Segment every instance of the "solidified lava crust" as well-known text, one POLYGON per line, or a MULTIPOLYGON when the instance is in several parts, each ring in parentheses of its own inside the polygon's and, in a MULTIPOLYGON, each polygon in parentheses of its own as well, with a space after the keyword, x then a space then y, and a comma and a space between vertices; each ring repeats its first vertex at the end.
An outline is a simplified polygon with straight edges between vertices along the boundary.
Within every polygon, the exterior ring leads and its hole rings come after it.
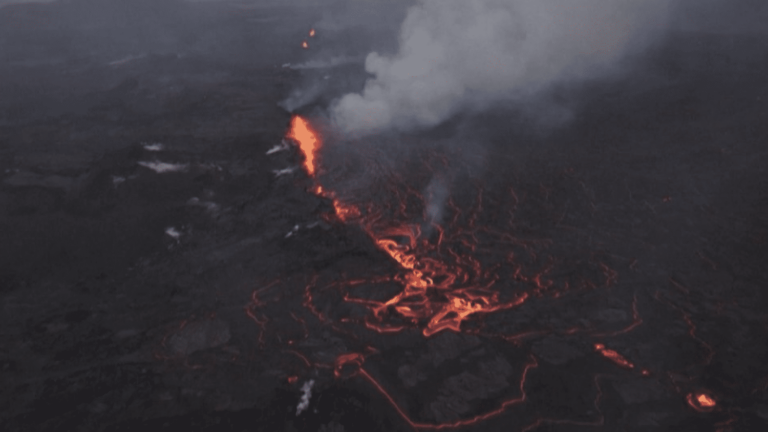
MULTIPOLYGON (((764 168, 768 162, 768 47, 763 37, 674 32, 621 78, 554 90, 552 98, 575 112, 570 122, 552 129, 509 107, 458 116, 430 131, 338 140, 317 111, 348 86, 361 86, 367 76, 360 62, 323 68, 295 67, 323 49, 344 47, 348 59, 364 58, 369 49, 345 32, 315 25, 323 11, 310 7, 300 12, 281 3, 253 5, 225 2, 95 2, 79 1, 0 6, 0 357, 0 431, 70 430, 348 431, 454 430, 461 431, 760 431, 768 429, 768 300, 764 289, 768 284, 768 186, 764 168), (317 99, 296 115, 277 107, 301 82, 325 82, 317 99)), ((389 32, 373 27, 360 39, 383 40, 389 32)))

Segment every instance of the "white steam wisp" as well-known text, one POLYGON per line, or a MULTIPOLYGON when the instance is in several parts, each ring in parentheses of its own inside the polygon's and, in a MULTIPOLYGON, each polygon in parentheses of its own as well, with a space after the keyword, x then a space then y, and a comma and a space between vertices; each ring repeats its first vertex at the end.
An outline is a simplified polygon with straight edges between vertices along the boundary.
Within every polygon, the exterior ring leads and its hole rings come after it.
POLYGON ((332 120, 341 131, 363 135, 391 128, 402 129, 435 126, 464 107, 480 108, 499 101, 529 96, 555 82, 594 76, 607 70, 625 54, 665 29, 670 0, 420 0, 409 11, 400 31, 399 52, 390 58, 371 52, 365 62, 366 71, 375 76, 368 80, 362 92, 344 95, 331 106, 332 120))

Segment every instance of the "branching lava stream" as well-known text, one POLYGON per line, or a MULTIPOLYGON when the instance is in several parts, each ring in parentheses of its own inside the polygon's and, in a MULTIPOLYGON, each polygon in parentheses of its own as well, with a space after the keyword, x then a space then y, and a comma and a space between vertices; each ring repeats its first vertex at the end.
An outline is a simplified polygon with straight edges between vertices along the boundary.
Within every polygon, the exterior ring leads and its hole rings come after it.
MULTIPOLYGON (((318 156, 323 142, 306 119, 294 115, 287 136, 296 143, 303 156, 304 167, 312 182, 311 192, 331 202, 334 212, 325 216, 326 221, 357 226, 368 236, 378 250, 390 259, 397 269, 393 274, 373 275, 355 279, 338 278, 319 286, 316 277, 305 289, 303 306, 333 330, 356 339, 361 327, 384 335, 417 330, 427 339, 444 332, 474 335, 518 344, 525 339, 547 334, 570 336, 578 333, 592 339, 594 351, 626 372, 648 378, 654 374, 614 348, 606 348, 606 339, 632 332, 643 324, 635 297, 631 307, 631 319, 623 328, 607 330, 583 319, 561 328, 535 328, 514 333, 490 331, 484 324, 484 317, 517 308, 534 299, 557 298, 578 292, 610 288, 617 281, 617 273, 601 260, 594 257, 579 264, 592 270, 589 278, 555 276, 556 260, 540 252, 551 243, 547 240, 515 237, 513 224, 487 224, 483 220, 484 190, 477 184, 474 204, 462 203, 450 196, 435 204, 406 182, 394 178, 379 186, 385 192, 373 191, 365 195, 345 196, 322 183, 324 172, 318 156), (316 305, 316 295, 333 292, 348 305, 346 313, 331 312, 316 305), (434 205, 446 208, 440 218, 434 217, 434 205)), ((441 429, 468 425, 487 419, 527 400, 526 378, 539 364, 533 355, 520 367, 518 395, 497 402, 496 407, 471 417, 436 423, 415 421, 365 366, 366 358, 380 352, 369 344, 365 349, 338 353, 333 361, 315 361, 296 348, 296 339, 286 342, 294 347, 285 350, 308 367, 332 369, 336 378, 362 377, 379 390, 410 426, 419 429, 441 429)), ((589 420, 566 420, 537 416, 522 430, 532 430, 545 423, 601 426, 604 420, 599 408, 602 374, 594 374, 594 410, 598 413, 589 420)), ((261 327, 260 339, 262 343, 268 319, 258 311, 265 304, 257 290, 245 312, 261 327)), ((717 410, 716 400, 705 391, 686 396, 688 404, 698 412, 717 410)), ((518 199, 513 189, 507 196, 508 214, 513 215, 518 199)), ((302 324, 305 339, 308 333, 306 322, 292 311, 293 320, 302 324)), ((296 376, 290 376, 290 383, 297 382, 296 376)), ((501 213, 497 201, 492 207, 501 213)))

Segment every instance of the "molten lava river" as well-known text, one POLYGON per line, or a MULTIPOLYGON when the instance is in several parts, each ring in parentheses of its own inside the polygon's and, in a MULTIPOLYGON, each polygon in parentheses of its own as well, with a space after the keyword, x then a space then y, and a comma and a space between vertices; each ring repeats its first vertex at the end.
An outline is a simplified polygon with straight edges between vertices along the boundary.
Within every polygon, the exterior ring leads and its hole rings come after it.
MULTIPOLYGON (((666 288, 648 291, 619 288, 619 265, 631 272, 638 261, 616 256, 585 240, 580 250, 558 245, 547 226, 561 227, 565 235, 578 236, 578 230, 548 215, 559 212, 546 184, 523 195, 510 185, 487 187, 454 165, 457 158, 436 151, 424 153, 417 165, 404 164, 394 171, 372 157, 363 163, 372 180, 351 189, 344 181, 344 170, 325 168, 320 152, 323 141, 307 119, 295 115, 287 135, 302 157, 307 191, 328 203, 319 223, 343 228, 368 239, 374 260, 351 257, 342 271, 307 269, 307 273, 264 284, 254 291, 245 312, 257 325, 261 346, 280 346, 285 356, 284 368, 289 383, 353 381, 379 394, 379 402, 389 405, 412 429, 437 429, 510 426, 507 430, 543 430, 552 427, 600 428, 605 425, 611 398, 653 400, 648 394, 671 391, 687 409, 718 416, 718 430, 727 431, 735 414, 720 406, 719 394, 703 386, 702 371, 712 360, 713 350, 699 335, 690 310, 681 302, 688 288, 672 278, 666 288), (700 357, 671 361, 655 358, 644 349, 654 341, 654 323, 641 313, 652 306, 665 314, 652 320, 676 322, 680 329, 680 343, 692 345, 700 357), (302 291, 286 316, 271 312, 270 302, 285 302, 290 291, 302 291), (619 375, 632 389, 618 391, 605 389, 619 375), (569 364, 567 375, 559 366, 569 364)), ((582 193, 578 179, 564 171, 562 184, 573 184, 572 197, 582 193)), ((582 204, 589 213, 590 202, 586 194, 582 204)))

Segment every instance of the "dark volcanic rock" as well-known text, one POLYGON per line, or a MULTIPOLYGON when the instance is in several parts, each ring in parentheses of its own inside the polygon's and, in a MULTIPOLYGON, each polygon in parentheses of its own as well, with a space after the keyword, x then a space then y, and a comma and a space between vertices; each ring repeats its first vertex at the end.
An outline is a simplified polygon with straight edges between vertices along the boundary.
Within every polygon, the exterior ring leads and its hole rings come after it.
POLYGON ((452 332, 443 332, 427 342, 429 349, 429 356, 434 366, 438 366, 446 360, 452 360, 456 358, 464 352, 473 348, 481 344, 480 338, 470 335, 459 334, 452 332))
POLYGON ((410 365, 403 365, 398 368, 398 376, 406 388, 412 387, 416 386, 419 382, 426 380, 427 376, 421 371, 417 367, 410 365))
MULTIPOLYGON (((464 269, 468 291, 477 275, 505 300, 528 291, 526 302, 508 310, 471 314, 459 329, 422 337, 424 320, 408 321, 393 308, 380 311, 393 325, 412 326, 400 332, 374 332, 369 301, 387 301, 403 290, 403 269, 378 247, 360 224, 337 220, 332 200, 312 194, 316 182, 301 169, 302 157, 294 146, 266 154, 283 141, 293 115, 277 105, 288 97, 309 103, 298 110, 321 127, 328 104, 343 93, 363 89, 367 52, 396 43, 389 20, 372 27, 345 27, 357 13, 396 12, 392 2, 282 0, 278 1, 76 0, 8 5, 0 0, 0 301, 0 431, 405 431, 411 422, 433 425, 481 416, 512 400, 503 413, 464 428, 485 431, 764 431, 768 422, 768 176, 768 38, 760 36, 672 32, 646 53, 623 64, 623 76, 553 87, 536 107, 495 106, 488 110, 461 113, 433 130, 387 134, 343 143, 330 134, 318 156, 329 184, 384 208, 377 223, 423 227, 423 239, 449 246, 453 235, 465 241, 451 251, 477 258, 464 269), (455 212, 457 229, 440 232, 424 224, 423 215, 435 217, 438 201, 446 228, 455 212), (570 114, 556 127, 532 119, 531 110, 570 114), (706 391, 717 405, 705 413, 688 404, 689 396, 706 391), (296 416, 304 382, 315 380, 308 408, 296 416), (413 220, 389 220, 402 206, 415 208, 413 220), (319 31, 306 51, 300 45, 313 25, 319 31), (322 66, 337 53, 350 61, 337 66, 322 66), (358 284, 344 292, 342 280, 384 281, 358 284), (343 354, 349 362, 337 372, 335 363, 343 354)), ((438 290, 428 297, 443 305, 448 297, 438 290)))
POLYGON ((440 388, 436 400, 429 404, 432 417, 439 422, 446 422, 458 420, 472 409, 478 401, 488 399, 509 386, 507 379, 511 374, 513 370, 512 366, 502 357, 497 357, 493 360, 479 363, 477 372, 471 373, 466 371, 446 379, 440 388))
POLYGON ((545 361, 555 365, 563 365, 574 359, 581 357, 585 355, 584 351, 572 342, 562 337, 553 336, 545 338, 533 345, 533 352, 545 361))
POLYGON ((643 379, 639 378, 620 382, 614 382, 613 386, 626 404, 638 404, 661 399, 666 397, 664 389, 659 382, 651 378, 643 379))
POLYGON ((220 346, 228 342, 231 337, 229 325, 224 321, 220 319, 194 321, 185 324, 183 328, 173 333, 167 340, 167 345, 173 354, 186 356, 195 352, 220 346))

